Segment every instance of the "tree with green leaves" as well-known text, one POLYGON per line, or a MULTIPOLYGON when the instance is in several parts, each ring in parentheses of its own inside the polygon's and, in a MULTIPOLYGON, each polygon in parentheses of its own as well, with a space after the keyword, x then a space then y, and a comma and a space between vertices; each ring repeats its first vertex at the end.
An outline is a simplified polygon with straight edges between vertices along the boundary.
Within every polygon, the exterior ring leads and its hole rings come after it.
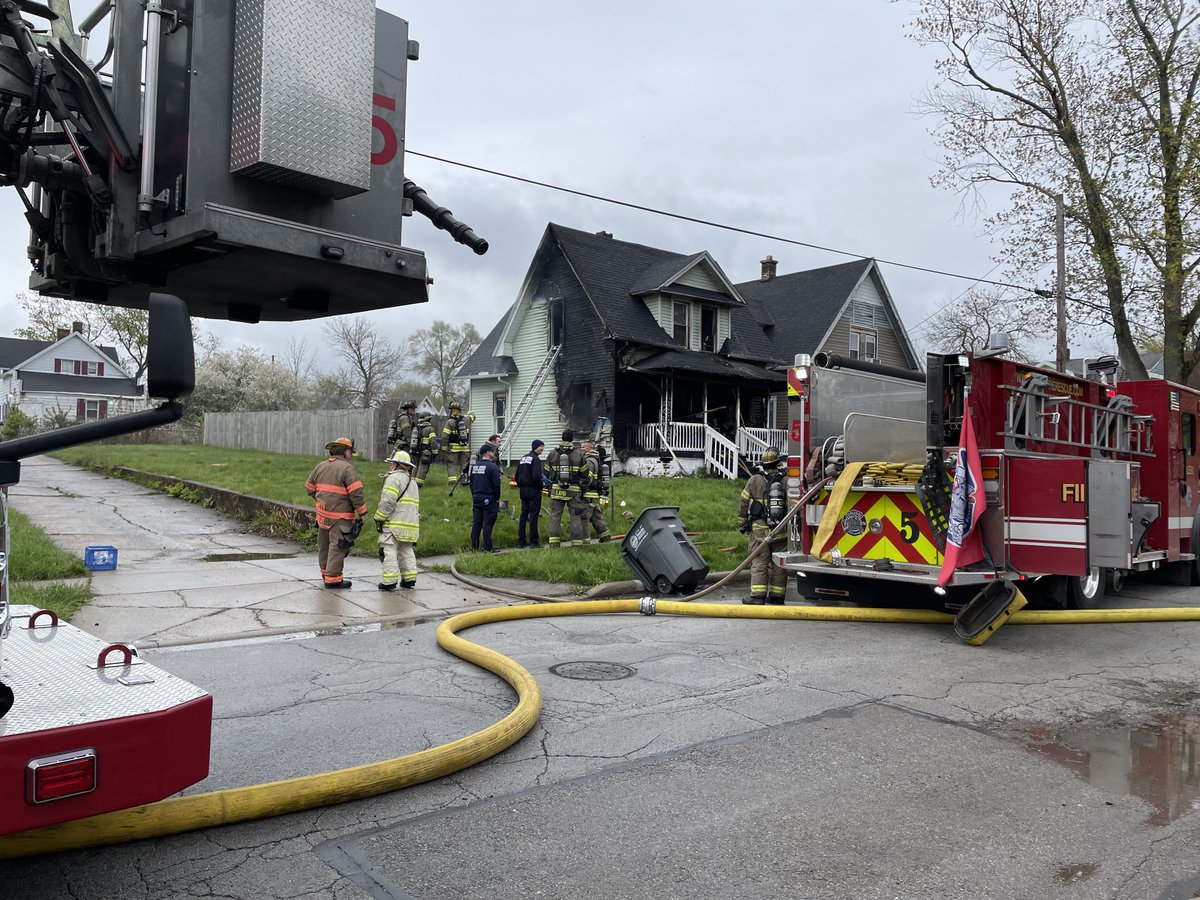
POLYGON ((480 344, 481 338, 473 324, 468 323, 458 326, 437 319, 430 328, 418 330, 408 339, 407 346, 412 368, 429 379, 432 385, 435 402, 443 406, 462 391, 463 383, 454 376, 480 344))
POLYGON ((1147 375, 1136 347, 1150 333, 1164 334, 1165 372, 1171 380, 1184 380, 1195 365, 1200 298, 1195 277, 1200 248, 1196 202, 1200 197, 1200 124, 1197 120, 1200 79, 1200 11, 1193 0, 917 0, 919 12, 911 33, 918 41, 939 47, 938 80, 921 107, 942 121, 934 133, 946 151, 933 183, 954 190, 981 205, 999 189, 1007 204, 984 221, 989 231, 1001 238, 1011 277, 1035 283, 1055 260, 1055 200, 1062 194, 1066 211, 1068 264, 1066 274, 1071 318, 1085 325, 1102 321, 1112 328, 1122 364, 1135 378, 1147 375))

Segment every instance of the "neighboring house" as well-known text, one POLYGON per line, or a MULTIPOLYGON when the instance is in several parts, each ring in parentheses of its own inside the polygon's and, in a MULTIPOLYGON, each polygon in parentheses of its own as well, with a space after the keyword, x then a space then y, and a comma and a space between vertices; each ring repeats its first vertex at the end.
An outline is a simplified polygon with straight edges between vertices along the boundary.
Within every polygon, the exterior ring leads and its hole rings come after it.
POLYGON ((80 322, 72 330, 60 329, 60 338, 53 342, 0 337, 0 423, 7 420, 10 410, 18 408, 39 423, 51 418, 64 418, 72 422, 106 418, 121 412, 145 408, 145 398, 134 377, 118 363, 114 347, 98 347, 82 335, 80 322))
POLYGON ((754 459, 769 445, 782 447, 786 436, 785 371, 799 353, 827 352, 919 370, 920 366, 874 260, 865 260, 777 277, 775 260, 763 259, 761 279, 735 285, 708 251, 683 254, 616 240, 606 232, 595 234, 549 224, 514 303, 456 375, 470 382, 470 401, 478 433, 503 432, 505 450, 520 454, 535 437, 553 447, 565 427, 589 433, 599 417, 611 419, 614 448, 628 471, 690 471, 703 464, 735 478, 738 456, 754 459))

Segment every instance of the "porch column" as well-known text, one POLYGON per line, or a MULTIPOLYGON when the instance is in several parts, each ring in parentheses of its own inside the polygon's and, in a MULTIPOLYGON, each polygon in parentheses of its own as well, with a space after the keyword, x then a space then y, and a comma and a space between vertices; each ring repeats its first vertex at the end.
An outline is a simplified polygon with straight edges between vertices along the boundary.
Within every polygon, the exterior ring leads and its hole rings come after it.
POLYGON ((671 431, 671 423, 673 419, 673 376, 668 373, 661 376, 661 384, 659 421, 661 430, 669 446, 672 438, 671 431))

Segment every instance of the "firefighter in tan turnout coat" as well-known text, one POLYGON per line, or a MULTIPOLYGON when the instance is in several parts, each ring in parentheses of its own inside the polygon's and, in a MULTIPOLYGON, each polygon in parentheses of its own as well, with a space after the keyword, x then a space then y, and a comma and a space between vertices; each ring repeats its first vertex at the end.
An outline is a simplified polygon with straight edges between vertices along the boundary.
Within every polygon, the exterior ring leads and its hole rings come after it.
MULTIPOLYGON (((762 456, 761 470, 752 475, 741 494, 737 514, 742 530, 750 533, 749 551, 753 553, 760 547, 774 527, 786 514, 788 503, 786 498, 785 475, 782 466, 784 459, 775 448, 768 448, 762 456)), ((742 602, 754 605, 768 604, 783 605, 786 590, 787 572, 774 563, 773 554, 786 549, 787 539, 779 536, 751 562, 750 597, 742 602)))
POLYGON ((340 438, 326 445, 330 457, 314 468, 306 483, 306 491, 315 500, 318 529, 318 561, 325 587, 330 589, 351 588, 351 582, 343 578, 343 563, 360 530, 367 509, 361 480, 350 459, 358 454, 351 438, 340 438))
POLYGON ((380 558, 382 566, 378 589, 392 592, 398 585, 406 590, 416 586, 417 567, 414 545, 419 538, 419 488, 414 475, 414 468, 409 452, 400 449, 388 461, 390 470, 385 477, 379 504, 374 519, 379 534, 380 558))

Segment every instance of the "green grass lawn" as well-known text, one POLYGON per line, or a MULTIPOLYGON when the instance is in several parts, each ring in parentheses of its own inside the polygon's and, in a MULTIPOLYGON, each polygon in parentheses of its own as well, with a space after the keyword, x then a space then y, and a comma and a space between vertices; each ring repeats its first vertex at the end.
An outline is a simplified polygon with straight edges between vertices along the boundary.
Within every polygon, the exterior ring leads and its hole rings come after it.
MULTIPOLYGON (((421 492, 421 538, 416 548, 419 558, 457 553, 460 572, 489 576, 522 577, 587 586, 633 577, 620 554, 619 541, 587 548, 546 549, 491 555, 468 552, 472 501, 468 488, 461 487, 449 498, 445 466, 434 465, 421 492)), ((113 445, 93 444, 63 450, 54 455, 72 464, 102 469, 123 466, 224 487, 241 492, 303 505, 311 504, 303 485, 319 458, 193 445, 113 445)), ((679 507, 681 519, 689 532, 699 532, 693 540, 713 571, 732 569, 747 553, 747 538, 736 531, 736 505, 743 484, 722 479, 696 477, 640 478, 621 476, 614 479, 613 511, 608 524, 614 534, 623 534, 643 508, 658 506, 679 507)), ((509 508, 501 512, 493 533, 494 546, 500 549, 515 547, 520 502, 517 491, 504 486, 503 497, 509 508)), ((354 461, 365 487, 369 519, 377 507, 386 463, 358 460, 354 461)), ((352 553, 359 556, 375 556, 375 534, 370 522, 352 553)), ((544 500, 540 528, 543 545, 548 535, 548 500, 544 500)), ((311 546, 313 534, 293 536, 311 546)), ((564 513, 563 534, 568 533, 567 517, 564 513)))
POLYGON ((10 533, 10 583, 13 604, 26 604, 52 610, 67 621, 91 596, 90 585, 40 585, 36 583, 52 579, 80 578, 88 574, 81 559, 60 548, 37 526, 21 513, 9 507, 10 533))

